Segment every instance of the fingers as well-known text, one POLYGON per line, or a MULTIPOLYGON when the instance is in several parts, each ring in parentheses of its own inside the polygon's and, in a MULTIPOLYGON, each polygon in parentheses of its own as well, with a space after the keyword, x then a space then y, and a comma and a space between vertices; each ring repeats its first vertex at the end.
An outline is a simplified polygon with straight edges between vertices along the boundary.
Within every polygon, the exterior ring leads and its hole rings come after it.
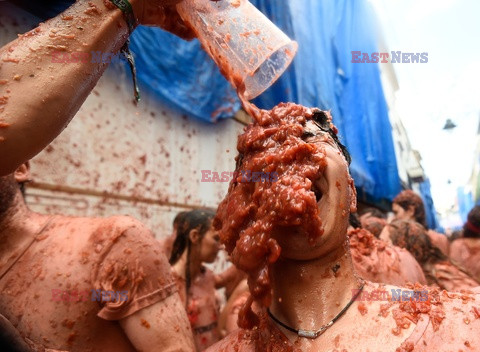
POLYGON ((165 9, 165 22, 163 28, 168 31, 175 34, 183 39, 188 40, 195 38, 195 34, 191 28, 183 21, 176 11, 175 7, 169 7, 165 9))

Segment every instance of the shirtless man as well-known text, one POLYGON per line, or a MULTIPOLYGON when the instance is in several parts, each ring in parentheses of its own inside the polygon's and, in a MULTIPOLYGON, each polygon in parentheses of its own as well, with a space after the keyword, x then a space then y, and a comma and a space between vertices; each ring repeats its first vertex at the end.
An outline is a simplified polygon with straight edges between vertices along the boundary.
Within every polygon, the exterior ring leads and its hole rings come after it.
POLYGON ((476 281, 480 282, 480 206, 476 205, 469 213, 467 217, 467 221, 464 225, 462 238, 457 239, 452 242, 450 246, 450 258, 463 267, 476 281))
POLYGON ((153 234, 140 223, 132 218, 124 216, 105 218, 83 218, 40 214, 30 211, 24 201, 19 185, 30 179, 28 164, 22 164, 14 173, 0 178, 0 313, 10 321, 25 339, 49 349, 84 352, 107 351, 194 351, 191 329, 180 299, 168 262, 153 234))
POLYGON ((370 232, 365 229, 356 229, 348 231, 349 241, 349 248, 352 258, 355 271, 362 278, 370 281, 395 285, 402 286, 408 283, 415 283, 426 284, 427 282, 421 267, 414 257, 405 249, 390 244, 378 239, 370 232))
MULTIPOLYGON (((349 249, 356 274, 362 278, 374 282, 402 286, 415 283, 425 284, 427 283, 421 267, 415 259, 407 250, 384 242, 378 239, 371 233, 365 229, 361 228, 353 229, 348 230, 349 244, 349 249)), ((224 335, 234 331, 237 327, 238 315, 241 308, 246 302, 250 296, 246 278, 236 287, 224 308, 219 319, 219 327, 224 335)))
POLYGON ((431 242, 426 230, 422 225, 414 221, 396 220, 388 225, 389 240, 395 245, 408 250, 415 258, 421 266, 425 274, 428 285, 433 286, 450 291, 472 290, 477 288, 480 284, 467 274, 464 269, 458 266, 453 262, 435 246, 431 242))
POLYGON ((399 288, 364 282, 355 276, 351 259, 345 244, 350 212, 354 212, 356 207, 355 189, 348 168, 348 157, 340 143, 326 113, 312 110, 293 104, 281 104, 270 111, 261 111, 255 123, 247 127, 238 142, 237 171, 245 169, 267 172, 278 171, 279 179, 274 183, 257 183, 250 185, 232 182, 227 195, 220 205, 215 222, 222 240, 236 265, 249 274, 249 285, 252 296, 264 307, 260 316, 254 315, 247 305, 239 315, 241 328, 206 351, 223 351, 299 351, 306 352, 329 351, 435 351, 480 350, 480 298, 473 295, 459 295, 428 291, 427 301, 415 302, 383 302, 376 299, 357 301, 353 297, 360 292, 371 293, 376 290, 403 290, 399 288))
MULTIPOLYGON (((11 174, 24 162, 30 159, 48 145, 68 124, 89 94, 108 65, 89 62, 63 63, 52 64, 53 54, 60 52, 68 55, 79 52, 100 51, 106 53, 116 53, 122 48, 129 35, 129 29, 121 11, 108 0, 79 0, 63 13, 27 33, 0 49, 0 176, 11 174)), ((181 0, 130 0, 136 18, 140 24, 159 26, 185 38, 192 38, 192 34, 179 18, 174 5, 181 0)))

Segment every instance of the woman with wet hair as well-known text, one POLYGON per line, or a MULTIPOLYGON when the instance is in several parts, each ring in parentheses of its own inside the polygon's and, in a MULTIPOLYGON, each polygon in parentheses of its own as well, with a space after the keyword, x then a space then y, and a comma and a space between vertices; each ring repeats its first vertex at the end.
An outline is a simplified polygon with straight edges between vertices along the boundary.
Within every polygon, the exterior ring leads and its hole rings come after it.
POLYGON ((457 239, 452 242, 450 250, 450 257, 464 267, 467 272, 480 283, 480 210, 480 206, 476 205, 469 213, 467 217, 467 221, 463 227, 463 234, 462 238, 457 239))
POLYGON ((397 195, 393 200, 392 209, 396 220, 413 220, 421 224, 426 227, 427 226, 426 221, 425 210, 424 206, 423 201, 420 196, 411 190, 404 190, 397 195))
POLYGON ((215 287, 215 280, 213 272, 205 267, 202 263, 214 263, 220 248, 218 234, 212 227, 212 220, 215 214, 212 210, 193 210, 182 214, 182 226, 177 227, 177 235, 173 244, 170 260, 182 300, 186 309, 192 328, 197 351, 202 351, 220 339, 217 327, 218 322, 219 308, 215 287))
POLYGON ((365 352, 392 351, 450 351, 464 349, 467 345, 473 350, 480 350, 480 312, 473 309, 480 304, 480 298, 466 294, 467 301, 454 294, 445 297, 439 290, 430 290, 424 301, 390 301, 387 294, 394 291, 404 297, 413 297, 414 292, 429 290, 418 285, 403 288, 365 281, 356 275, 348 248, 347 235, 350 213, 356 212, 356 195, 353 180, 349 172, 350 157, 340 142, 328 112, 283 102, 270 111, 262 110, 253 115, 255 121, 245 128, 237 143, 238 154, 236 171, 247 170, 254 172, 277 172, 278 178, 274 181, 245 183, 235 179, 230 182, 228 193, 219 206, 214 224, 234 264, 249 275, 247 281, 250 294, 239 313, 238 323, 240 328, 209 348, 207 352, 311 352, 341 350, 365 352))
POLYGON ((480 284, 472 278, 456 265, 445 255, 441 252, 439 248, 433 245, 427 233, 427 230, 420 224, 414 221, 396 220, 387 226, 389 226, 390 241, 396 246, 407 249, 421 265, 427 280, 428 285, 433 285, 445 290, 452 291, 468 290, 479 286, 480 284))
MULTIPOLYGON (((397 195, 393 200, 392 209, 396 220, 402 220, 415 221, 419 223, 423 226, 428 229, 426 221, 425 208, 422 198, 418 194, 411 190, 404 190, 397 195)), ((441 250, 443 254, 449 256, 449 243, 446 236, 429 229, 427 233, 432 243, 441 250)))

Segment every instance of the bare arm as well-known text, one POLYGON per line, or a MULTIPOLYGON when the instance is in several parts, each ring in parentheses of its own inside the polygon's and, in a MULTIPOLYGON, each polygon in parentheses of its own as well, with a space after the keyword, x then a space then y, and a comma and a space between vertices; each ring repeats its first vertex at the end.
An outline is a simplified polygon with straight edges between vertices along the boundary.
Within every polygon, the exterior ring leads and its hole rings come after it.
MULTIPOLYGON (((91 52, 117 53, 128 38, 128 29, 122 13, 107 0, 79 0, 63 13, 27 33, 0 49, 0 176, 12 173, 19 165, 37 154, 53 140, 67 125, 79 109, 107 67, 108 63, 92 63, 91 59, 74 62, 59 62, 62 54, 70 55, 91 55, 91 52)), ((161 26, 183 37, 188 37, 189 33, 182 24, 173 7, 161 7, 161 5, 177 3, 181 0, 130 0, 136 15, 141 23, 161 26)))
POLYGON ((177 292, 164 300, 153 305, 147 307, 121 320, 120 323, 128 337, 136 349, 140 351, 163 352, 190 352, 195 351, 191 329, 185 310, 177 292))

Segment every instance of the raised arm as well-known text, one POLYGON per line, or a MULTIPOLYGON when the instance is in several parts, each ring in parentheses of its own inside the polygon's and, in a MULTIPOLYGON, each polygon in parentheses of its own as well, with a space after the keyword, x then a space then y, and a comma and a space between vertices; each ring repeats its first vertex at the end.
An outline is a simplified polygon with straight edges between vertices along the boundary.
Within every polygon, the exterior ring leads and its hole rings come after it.
MULTIPOLYGON (((108 63, 93 63, 90 57, 91 52, 116 53, 121 49, 129 35, 128 27, 121 11, 108 0, 79 0, 63 13, 32 30, 0 49, 0 177, 13 172, 19 165, 37 154, 53 140, 67 125, 79 109, 107 67, 108 63)), ((173 6, 181 0, 130 0, 135 14, 140 23, 161 26, 183 37, 189 37, 190 33, 179 19, 173 6)))

